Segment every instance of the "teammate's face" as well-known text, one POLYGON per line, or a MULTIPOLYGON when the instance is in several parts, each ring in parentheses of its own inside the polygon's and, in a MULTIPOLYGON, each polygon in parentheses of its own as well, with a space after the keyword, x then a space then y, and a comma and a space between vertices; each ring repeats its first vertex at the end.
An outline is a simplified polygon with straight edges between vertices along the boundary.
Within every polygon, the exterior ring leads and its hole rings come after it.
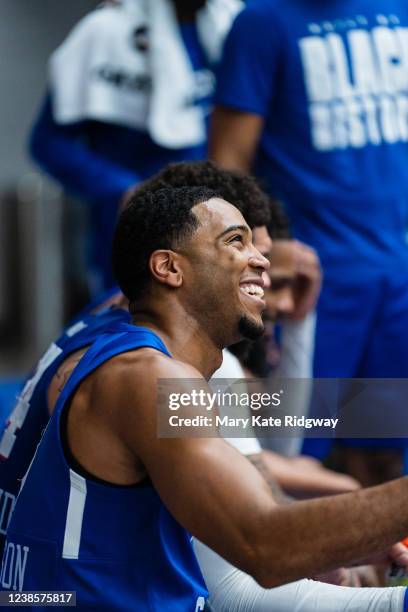
POLYGON ((293 286, 296 276, 295 262, 289 240, 275 240, 269 257, 270 263, 269 275, 270 279, 270 286, 265 292, 266 308, 264 317, 274 322, 281 317, 286 316, 292 313, 294 308, 294 303, 293 286))
POLYGON ((215 198, 194 207, 194 212, 201 223, 188 244, 188 259, 185 271, 185 286, 188 297, 188 306, 194 310, 194 315, 213 331, 227 346, 242 337, 254 338, 264 332, 261 314, 265 307, 263 274, 269 266, 268 260, 260 254, 253 244, 251 231, 241 214, 236 208, 222 199, 215 198))

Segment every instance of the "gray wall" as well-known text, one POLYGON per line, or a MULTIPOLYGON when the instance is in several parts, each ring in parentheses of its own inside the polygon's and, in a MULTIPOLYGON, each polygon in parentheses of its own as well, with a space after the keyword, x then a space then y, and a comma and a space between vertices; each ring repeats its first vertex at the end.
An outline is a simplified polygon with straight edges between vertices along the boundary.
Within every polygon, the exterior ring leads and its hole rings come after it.
POLYGON ((50 53, 64 38, 76 21, 97 4, 94 0, 69 0, 65 2, 61 0, 0 0, 0 135, 0 190, 4 189, 5 185, 15 182, 23 174, 34 169, 27 158, 26 147, 27 135, 40 103, 46 83, 46 62, 50 53))
POLYGON ((64 296, 62 288, 62 265, 61 202, 52 202, 47 194, 52 184, 46 180, 44 195, 33 204, 21 197, 25 184, 35 185, 36 181, 31 173, 39 171, 27 156, 27 138, 45 91, 47 75, 47 60, 51 52, 61 43, 72 27, 82 16, 98 4, 95 0, 0 0, 0 235, 0 380, 10 374, 23 372, 45 347, 48 340, 59 332, 64 296), (14 191, 18 184, 18 195, 23 201, 17 204, 14 191))

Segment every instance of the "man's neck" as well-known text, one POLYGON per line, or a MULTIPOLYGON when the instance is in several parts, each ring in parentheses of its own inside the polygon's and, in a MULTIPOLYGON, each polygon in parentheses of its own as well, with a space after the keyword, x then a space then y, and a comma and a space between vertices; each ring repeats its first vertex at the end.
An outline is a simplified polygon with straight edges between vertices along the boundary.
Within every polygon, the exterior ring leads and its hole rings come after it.
POLYGON ((132 317, 132 324, 146 327, 155 332, 163 341, 172 356, 179 361, 187 363, 195 368, 208 380, 221 365, 222 361, 222 349, 216 345, 207 332, 199 325, 197 321, 184 312, 182 316, 177 313, 172 312, 172 316, 162 315, 148 311, 138 311, 132 317))

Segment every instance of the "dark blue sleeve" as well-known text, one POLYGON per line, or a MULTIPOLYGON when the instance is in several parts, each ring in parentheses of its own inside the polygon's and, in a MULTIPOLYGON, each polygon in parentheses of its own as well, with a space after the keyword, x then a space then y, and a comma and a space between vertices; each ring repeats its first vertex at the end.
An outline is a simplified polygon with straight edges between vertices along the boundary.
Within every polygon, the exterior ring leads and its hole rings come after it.
POLYGON ((405 594, 404 601, 404 605, 403 612, 408 612, 408 589, 406 589, 405 594))
POLYGON ((217 80, 216 103, 220 105, 265 116, 268 111, 274 93, 277 70, 280 62, 281 48, 280 26, 267 2, 264 0, 248 7, 241 12, 236 19, 228 36, 224 48, 223 57, 217 73, 217 80))
POLYGON ((141 180, 137 174, 123 168, 109 160, 95 154, 86 144, 86 122, 69 125, 59 125, 53 120, 51 98, 48 94, 32 132, 30 140, 30 151, 33 157, 42 168, 62 185, 64 189, 86 201, 110 200, 119 202, 128 188, 141 180))

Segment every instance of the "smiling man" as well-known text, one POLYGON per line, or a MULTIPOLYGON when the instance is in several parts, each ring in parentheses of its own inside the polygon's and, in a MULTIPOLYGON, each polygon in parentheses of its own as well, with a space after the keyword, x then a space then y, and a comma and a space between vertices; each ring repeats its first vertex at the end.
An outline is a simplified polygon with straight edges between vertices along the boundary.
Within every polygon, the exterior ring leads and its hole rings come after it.
MULTIPOLYGON (((245 335, 253 337, 262 332, 262 277, 269 264, 253 245, 250 230, 239 210, 207 188, 188 187, 136 194, 121 216, 114 241, 113 260, 120 286, 129 301, 133 324, 116 323, 91 346, 65 386, 24 483, 9 526, 2 571, 3 589, 17 578, 16 586, 25 590, 74 590, 80 608, 188 611, 204 609, 207 592, 191 547, 189 532, 268 588, 356 561, 388 547, 408 533, 408 518, 402 511, 408 490, 406 478, 374 489, 285 506, 278 505, 263 478, 244 457, 219 437, 166 439, 157 437, 157 379, 174 379, 177 392, 189 391, 194 378, 198 388, 208 389, 206 381, 222 361, 222 349, 245 335)), ((408 561, 399 548, 403 564, 408 561)))

